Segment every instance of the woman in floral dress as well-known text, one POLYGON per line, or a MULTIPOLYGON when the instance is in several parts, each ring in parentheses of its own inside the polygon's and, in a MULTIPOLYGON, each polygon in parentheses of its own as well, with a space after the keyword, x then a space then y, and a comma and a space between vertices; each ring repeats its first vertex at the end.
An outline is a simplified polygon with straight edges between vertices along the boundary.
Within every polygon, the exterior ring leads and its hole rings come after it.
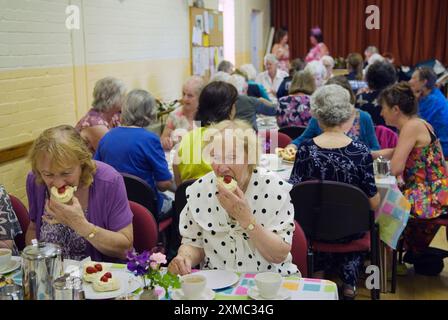
POLYGON ((417 101, 409 84, 402 82, 387 89, 380 95, 380 102, 382 106, 381 114, 388 125, 398 128, 400 132, 398 143, 396 149, 388 149, 372 153, 374 157, 382 156, 391 159, 391 173, 395 176, 402 176, 403 182, 400 186, 401 190, 412 206, 411 213, 412 217, 409 221, 404 233, 405 246, 413 255, 423 252, 430 244, 438 230, 440 226, 424 223, 418 220, 427 220, 436 218, 447 213, 448 205, 448 172, 441 145, 430 124, 419 118, 417 101))

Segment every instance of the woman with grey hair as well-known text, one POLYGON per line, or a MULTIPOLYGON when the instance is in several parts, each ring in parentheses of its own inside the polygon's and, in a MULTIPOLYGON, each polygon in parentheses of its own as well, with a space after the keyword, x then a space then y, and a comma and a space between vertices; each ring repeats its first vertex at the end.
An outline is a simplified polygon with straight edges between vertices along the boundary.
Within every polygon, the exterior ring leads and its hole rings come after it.
POLYGON ((93 154, 97 148, 99 142, 104 135, 112 128, 120 124, 118 120, 126 92, 126 88, 123 82, 112 77, 106 77, 96 82, 93 94, 93 100, 92 107, 83 118, 79 120, 75 128, 81 135, 88 145, 93 154))
MULTIPOLYGON (((349 92, 338 85, 327 85, 317 90, 311 97, 311 113, 317 120, 324 133, 312 139, 303 142, 298 149, 294 166, 289 182, 295 185, 308 180, 327 180, 340 182, 359 187, 369 198, 372 211, 379 206, 380 198, 377 192, 373 170, 373 160, 369 149, 364 143, 351 139, 345 134, 352 125, 355 113, 354 107, 351 103, 349 92)), ((335 266, 339 268, 339 274, 343 283, 343 296, 348 299, 354 298, 356 294, 356 286, 358 278, 363 266, 363 256, 359 253, 348 253, 340 254, 318 253, 315 262, 315 271, 324 272, 335 266)), ((335 243, 343 243, 362 238, 365 234, 356 234, 337 241, 335 243)))
POLYGON ((161 138, 162 145, 165 150, 171 150, 177 142, 178 144, 182 138, 180 135, 176 135, 176 130, 180 129, 187 133, 195 128, 194 121, 197 112, 199 101, 199 97, 202 90, 205 85, 205 82, 203 78, 198 76, 189 77, 184 84, 182 90, 182 101, 181 99, 182 106, 171 112, 168 117, 161 138))
POLYGON ((106 163, 113 167, 119 172, 131 174, 141 178, 147 182, 157 194, 158 206, 158 212, 152 212, 161 221, 170 215, 172 204, 172 199, 161 193, 169 189, 174 190, 172 179, 159 137, 155 134, 144 129, 156 119, 156 101, 146 90, 133 90, 127 96, 123 106, 121 118, 122 125, 109 131, 100 141, 95 155, 95 159, 106 163))
POLYGON ((277 57, 273 54, 267 54, 264 59, 264 63, 266 71, 259 74, 256 79, 256 82, 262 84, 265 88, 268 93, 271 102, 277 103, 277 92, 284 78, 288 77, 288 73, 278 68, 278 61, 277 57))

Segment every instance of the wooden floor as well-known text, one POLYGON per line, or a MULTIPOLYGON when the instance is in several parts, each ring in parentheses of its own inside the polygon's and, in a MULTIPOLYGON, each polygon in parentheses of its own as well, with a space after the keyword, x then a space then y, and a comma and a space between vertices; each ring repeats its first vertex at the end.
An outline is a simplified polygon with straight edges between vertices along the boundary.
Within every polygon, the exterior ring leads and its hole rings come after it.
MULTIPOLYGON (((381 294, 381 300, 448 300, 448 259, 445 259, 445 267, 442 273, 436 277, 423 276, 414 274, 414 271, 412 265, 408 265, 408 272, 406 276, 398 276, 397 281, 397 290, 395 294, 381 294)), ((446 238, 446 232, 444 227, 442 227, 432 242, 431 247, 434 247, 448 250, 448 241, 446 238)), ((360 288, 357 299, 362 300, 370 299, 370 292, 364 288, 360 288)))

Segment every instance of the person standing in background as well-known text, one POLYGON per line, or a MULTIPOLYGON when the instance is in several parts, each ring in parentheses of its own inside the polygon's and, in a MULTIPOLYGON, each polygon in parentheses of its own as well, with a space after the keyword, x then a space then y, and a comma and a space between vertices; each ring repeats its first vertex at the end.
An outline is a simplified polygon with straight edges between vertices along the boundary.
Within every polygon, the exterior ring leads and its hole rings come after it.
POLYGON ((315 28, 311 29, 310 36, 310 41, 313 46, 313 47, 309 52, 305 59, 307 63, 314 61, 320 61, 323 56, 328 55, 329 55, 329 49, 324 43, 323 33, 319 27, 315 28))
POLYGON ((274 45, 272 49, 272 53, 276 56, 279 62, 278 67, 279 69, 289 73, 290 65, 290 54, 288 42, 288 30, 285 28, 279 28, 276 32, 274 39, 274 45))

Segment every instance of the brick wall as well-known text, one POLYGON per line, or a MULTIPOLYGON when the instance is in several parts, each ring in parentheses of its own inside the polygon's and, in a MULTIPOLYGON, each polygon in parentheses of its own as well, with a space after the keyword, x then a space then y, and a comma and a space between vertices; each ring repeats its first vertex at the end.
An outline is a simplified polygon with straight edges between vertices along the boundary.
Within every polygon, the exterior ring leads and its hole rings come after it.
MULTIPOLYGON (((88 109, 92 100, 91 96, 95 82, 105 76, 114 76, 123 80, 130 89, 144 88, 163 100, 172 100, 180 97, 182 83, 188 77, 190 69, 189 30, 189 5, 193 0, 41 0, 0 0, 0 149, 31 140, 46 128, 61 124, 74 124, 88 109), (70 31, 65 28, 65 8, 70 4, 78 5, 81 10, 81 29, 70 31)), ((269 10, 269 0, 235 0, 236 40, 236 51, 241 62, 246 63, 250 57, 250 8, 269 10)), ((22 159, 0 165, 0 183, 4 184, 9 192, 25 199, 25 178, 30 165, 22 159)), ((205 0, 206 8, 218 9, 219 0, 205 0)), ((264 16, 269 17, 271 12, 266 12, 264 16)))

